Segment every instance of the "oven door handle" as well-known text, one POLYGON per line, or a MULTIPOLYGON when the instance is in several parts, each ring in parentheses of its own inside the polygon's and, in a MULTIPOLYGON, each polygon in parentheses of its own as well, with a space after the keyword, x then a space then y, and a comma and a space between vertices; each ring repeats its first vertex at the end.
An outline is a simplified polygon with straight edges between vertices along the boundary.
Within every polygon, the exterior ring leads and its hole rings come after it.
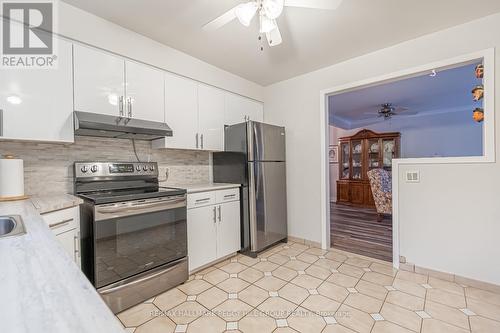
POLYGON ((180 207, 179 204, 185 204, 186 200, 185 195, 181 198, 177 197, 175 199, 171 199, 158 202, 124 206, 118 207, 96 207, 96 213, 101 214, 119 214, 144 210, 149 208, 164 207, 164 209, 168 209, 180 207))

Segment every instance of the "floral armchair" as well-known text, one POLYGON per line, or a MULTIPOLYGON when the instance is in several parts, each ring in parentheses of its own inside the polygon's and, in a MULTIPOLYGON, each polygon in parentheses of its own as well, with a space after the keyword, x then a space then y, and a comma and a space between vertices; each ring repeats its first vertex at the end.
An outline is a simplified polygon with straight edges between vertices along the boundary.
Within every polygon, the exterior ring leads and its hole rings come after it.
POLYGON ((373 195, 378 216, 377 221, 381 222, 383 218, 383 214, 392 214, 392 177, 390 172, 380 168, 370 170, 367 173, 372 191, 373 195))

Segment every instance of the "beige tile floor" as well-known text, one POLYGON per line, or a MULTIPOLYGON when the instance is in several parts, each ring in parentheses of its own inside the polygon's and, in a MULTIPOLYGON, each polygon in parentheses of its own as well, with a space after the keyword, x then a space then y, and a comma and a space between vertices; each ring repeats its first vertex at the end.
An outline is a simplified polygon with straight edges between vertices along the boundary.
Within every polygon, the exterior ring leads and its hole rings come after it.
POLYGON ((321 332, 326 333, 371 332, 375 333, 392 332, 452 333, 456 332, 491 333, 500 332, 500 295, 490 292, 414 273, 393 270, 389 263, 333 249, 326 251, 291 242, 269 249, 255 259, 239 255, 204 270, 190 277, 189 281, 180 286, 117 315, 128 332, 203 332, 237 332, 252 333, 321 332))

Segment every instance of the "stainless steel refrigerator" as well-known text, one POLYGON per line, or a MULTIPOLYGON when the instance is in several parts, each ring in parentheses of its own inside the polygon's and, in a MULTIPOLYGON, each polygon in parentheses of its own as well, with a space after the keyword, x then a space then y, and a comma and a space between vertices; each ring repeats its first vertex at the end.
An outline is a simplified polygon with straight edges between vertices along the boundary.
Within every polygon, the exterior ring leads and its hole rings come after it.
POLYGON ((247 254, 254 255, 268 247, 287 238, 287 215, 286 182, 285 137, 285 128, 257 122, 249 121, 248 122, 229 126, 225 128, 225 152, 213 153, 214 182, 242 184, 241 193, 242 252, 247 254))

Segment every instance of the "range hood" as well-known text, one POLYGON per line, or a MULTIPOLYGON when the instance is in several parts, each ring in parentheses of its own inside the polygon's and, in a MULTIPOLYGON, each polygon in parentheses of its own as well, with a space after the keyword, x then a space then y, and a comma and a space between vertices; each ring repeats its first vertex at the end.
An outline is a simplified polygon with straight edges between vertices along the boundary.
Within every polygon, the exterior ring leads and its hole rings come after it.
POLYGON ((74 118, 75 135, 84 136, 105 137, 127 139, 148 140, 148 141, 162 138, 173 135, 172 129, 165 123, 143 120, 92 113, 86 112, 74 111, 74 118))

